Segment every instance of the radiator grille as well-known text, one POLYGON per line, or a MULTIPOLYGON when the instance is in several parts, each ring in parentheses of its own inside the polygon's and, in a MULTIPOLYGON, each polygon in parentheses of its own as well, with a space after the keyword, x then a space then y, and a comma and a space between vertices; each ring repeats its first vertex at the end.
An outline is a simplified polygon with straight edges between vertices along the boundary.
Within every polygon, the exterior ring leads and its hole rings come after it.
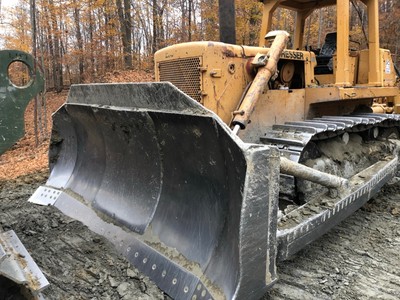
POLYGON ((180 59, 169 61, 164 61, 159 63, 159 67, 160 81, 169 81, 182 91, 197 101, 201 103, 201 82, 200 61, 200 57, 194 58, 188 58, 180 59))

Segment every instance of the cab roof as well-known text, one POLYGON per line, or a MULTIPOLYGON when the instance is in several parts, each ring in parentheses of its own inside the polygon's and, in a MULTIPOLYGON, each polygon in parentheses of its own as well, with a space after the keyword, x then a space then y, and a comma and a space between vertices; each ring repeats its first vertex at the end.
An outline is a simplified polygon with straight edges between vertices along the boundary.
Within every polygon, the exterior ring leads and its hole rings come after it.
MULTIPOLYGON (((260 0, 260 2, 262 2, 266 4, 268 3, 275 2, 279 2, 279 7, 287 8, 288 9, 297 11, 302 10, 311 10, 320 8, 328 6, 336 5, 337 0, 260 0)), ((366 3, 366 0, 360 0, 364 3, 366 3)))

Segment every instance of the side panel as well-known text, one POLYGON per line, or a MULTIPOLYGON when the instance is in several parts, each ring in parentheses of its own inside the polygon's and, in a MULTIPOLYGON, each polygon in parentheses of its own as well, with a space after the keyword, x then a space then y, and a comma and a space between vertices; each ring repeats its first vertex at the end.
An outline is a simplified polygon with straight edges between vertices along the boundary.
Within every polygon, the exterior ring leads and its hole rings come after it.
MULTIPOLYGON (((250 78, 246 70, 248 58, 243 47, 215 42, 191 42, 177 45, 165 48, 159 51, 155 55, 155 72, 157 81, 168 81, 218 115, 227 124, 231 123, 232 113, 236 108, 250 78), (198 59, 199 64, 187 63, 183 63, 198 59)), ((265 49, 259 48, 258 50, 266 51, 265 49)), ((254 56, 253 51, 249 54, 254 56)))
MULTIPOLYGON (((180 89, 217 114, 226 124, 230 124, 234 112, 238 109, 242 97, 256 73, 252 64, 253 59, 258 53, 265 54, 270 50, 265 48, 232 45, 215 42, 191 42, 168 47, 158 51, 155 55, 156 66, 155 71, 157 81, 169 81, 180 89), (190 63, 195 60, 201 63, 190 63)), ((282 52, 280 63, 293 61, 296 65, 295 78, 297 89, 314 84, 314 67, 316 63, 315 56, 312 52, 288 50, 282 52)), ((281 93, 275 89, 277 98, 292 91, 281 93)), ((280 109, 277 107, 264 107, 263 110, 280 109)), ((294 98, 298 97, 298 90, 296 90, 294 98)), ((268 94, 266 86, 266 94, 270 97, 274 97, 268 94)), ((275 124, 269 120, 269 124, 275 124)))
MULTIPOLYGON (((396 84, 396 74, 390 52, 390 50, 380 49, 379 66, 380 66, 379 70, 382 74, 382 81, 380 86, 389 87, 394 87, 396 84)), ((358 78, 357 83, 360 84, 368 84, 369 57, 369 51, 367 50, 360 51, 359 68, 358 78)))
POLYGON ((289 121, 299 121, 305 119, 305 89, 296 89, 294 90, 268 90, 260 99, 256 105, 256 107, 251 117, 251 121, 246 128, 246 130, 239 133, 239 135, 244 141, 248 142, 259 143, 259 138, 265 135, 265 132, 275 124, 282 124, 289 121))

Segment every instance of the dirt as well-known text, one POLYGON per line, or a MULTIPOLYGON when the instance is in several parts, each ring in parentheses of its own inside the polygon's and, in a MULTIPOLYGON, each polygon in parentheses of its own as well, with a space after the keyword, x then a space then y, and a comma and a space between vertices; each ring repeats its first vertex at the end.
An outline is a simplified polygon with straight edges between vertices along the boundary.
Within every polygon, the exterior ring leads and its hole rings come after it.
MULTIPOLYGON (((322 172, 338 176, 342 178, 349 179, 356 174, 366 169, 381 160, 384 160, 394 153, 398 152, 399 147, 394 140, 381 139, 365 141, 360 134, 354 133, 350 133, 348 142, 344 143, 341 137, 337 137, 329 140, 323 140, 313 143, 314 147, 314 151, 318 154, 311 158, 304 161, 305 165, 322 172)), ((297 182, 297 189, 302 195, 300 198, 301 203, 313 201, 311 199, 320 198, 320 194, 325 194, 329 191, 326 187, 310 181, 299 179, 297 182)))
POLYGON ((47 172, 41 172, 26 176, 10 181, 0 181, 0 226, 5 230, 13 229, 16 233, 50 282, 50 287, 43 292, 47 299, 144 299, 164 299, 164 294, 156 286, 143 276, 115 251, 112 245, 105 239, 91 232, 87 227, 76 221, 67 217, 51 206, 44 207, 28 203, 27 200, 39 184, 44 183, 47 177, 47 172))
MULTIPOLYGON (((386 185, 378 195, 353 215, 320 239, 307 247, 290 260, 279 264, 278 269, 280 280, 263 299, 400 299, 400 262, 398 254, 400 246, 400 177, 390 184, 386 185)), ((52 284, 44 293, 49 299, 161 299, 168 297, 148 279, 142 275, 114 250, 113 246, 105 239, 93 233, 80 223, 63 215, 53 207, 43 207, 26 202, 36 187, 45 182, 47 175, 45 171, 21 177, 15 180, 0 181, 0 225, 5 230, 13 229, 52 284)))
POLYGON ((290 260, 278 264, 278 270, 280 279, 269 294, 264 299, 386 299, 400 299, 400 262, 399 258, 400 240, 400 217, 397 213, 400 206, 400 178, 396 177, 391 183, 383 187, 380 193, 354 214, 321 238, 308 246, 290 260))

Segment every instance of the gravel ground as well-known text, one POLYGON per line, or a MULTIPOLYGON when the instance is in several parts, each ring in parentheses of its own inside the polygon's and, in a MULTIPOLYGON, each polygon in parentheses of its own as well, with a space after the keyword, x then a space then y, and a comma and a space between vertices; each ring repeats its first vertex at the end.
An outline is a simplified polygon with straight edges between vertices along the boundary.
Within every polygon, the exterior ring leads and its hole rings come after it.
POLYGON ((14 181, 0 182, 0 225, 6 230, 13 229, 32 256, 50 282, 50 287, 42 293, 49 299, 71 300, 80 299, 125 299, 136 299, 140 300, 151 299, 164 299, 164 295, 149 279, 144 277, 114 250, 113 246, 105 239, 93 233, 81 223, 67 217, 51 206, 45 207, 26 202, 29 197, 40 183, 44 183, 47 176, 44 172, 33 175, 23 177, 14 181))
POLYGON ((400 299, 400 178, 396 177, 390 183, 383 187, 380 193, 373 198, 363 207, 324 236, 301 251, 293 258, 278 265, 279 281, 264 299, 305 299, 309 300, 316 299, 320 300, 325 299, 400 299))
MULTIPOLYGON (((263 299, 400 299, 400 179, 396 178, 391 184, 386 185, 378 195, 352 216, 317 241, 307 247, 290 260, 279 264, 278 269, 280 280, 263 299)), ((0 226, 5 230, 13 229, 19 237, 52 285, 43 293, 49 299, 168 299, 166 295, 128 263, 125 259, 119 256, 108 241, 88 230, 84 225, 65 216, 52 207, 43 207, 26 202, 39 184, 46 182, 47 174, 42 172, 9 181, 0 181, 0 226)))

